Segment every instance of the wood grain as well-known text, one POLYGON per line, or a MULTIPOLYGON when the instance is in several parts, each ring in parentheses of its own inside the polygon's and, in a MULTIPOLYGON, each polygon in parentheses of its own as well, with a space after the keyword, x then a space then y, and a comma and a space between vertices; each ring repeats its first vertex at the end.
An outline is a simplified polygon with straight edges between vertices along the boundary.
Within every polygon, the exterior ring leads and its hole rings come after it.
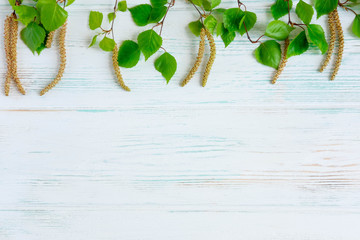
MULTIPOLYGON (((258 64, 252 55, 256 46, 239 37, 225 50, 220 39, 216 39, 218 54, 207 88, 201 88, 200 73, 184 88, 178 87, 196 57, 197 41, 191 35, 185 24, 196 19, 196 12, 182 1, 177 1, 164 27, 164 43, 167 50, 178 59, 178 71, 168 86, 153 66, 154 57, 132 69, 122 69, 123 75, 132 92, 123 92, 116 83, 111 67, 111 55, 87 47, 92 33, 87 27, 88 12, 93 9, 110 12, 113 1, 77 0, 70 9, 67 42, 69 64, 63 80, 58 87, 43 97, 38 96, 40 90, 55 77, 57 69, 57 48, 44 51, 41 56, 33 56, 23 43, 19 43, 19 73, 29 95, 21 96, 13 89, 10 97, 0 96, 0 240, 23 240, 74 239, 78 240, 199 239, 233 239, 256 240, 268 239, 321 240, 358 240, 360 216, 360 87, 358 62, 360 58, 359 41, 349 32, 353 16, 340 11, 346 33, 344 62, 336 81, 329 82, 330 69, 322 74, 317 71, 323 58, 313 46, 304 56, 291 58, 277 85, 269 84, 274 70, 258 64)), ((247 1, 248 10, 257 12, 259 19, 253 35, 258 36, 263 32, 270 17, 268 10, 272 0, 260 1, 247 1)), ((116 35, 119 42, 128 39, 134 39, 141 30, 135 28, 127 12, 118 16, 116 35)), ((1 21, 11 11, 6 0, 0 0, 1 21)), ((226 0, 222 7, 236 7, 235 2, 226 0)), ((1 61, 0 76, 5 76, 5 61, 1 61)), ((326 21, 325 17, 317 21, 323 25, 326 21)), ((141 1, 128 2, 130 6, 141 1)), ((0 59, 5 59, 2 49, 0 59)))

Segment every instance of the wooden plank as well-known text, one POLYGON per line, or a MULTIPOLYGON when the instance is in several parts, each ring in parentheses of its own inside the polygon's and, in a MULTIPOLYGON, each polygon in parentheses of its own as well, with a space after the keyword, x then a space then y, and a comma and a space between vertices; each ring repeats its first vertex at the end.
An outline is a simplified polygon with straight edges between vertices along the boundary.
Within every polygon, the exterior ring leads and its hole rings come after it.
MULTIPOLYGON (((180 88, 179 83, 191 66, 198 44, 184 24, 197 18, 189 5, 178 0, 164 27, 165 47, 178 58, 178 72, 168 85, 153 68, 153 60, 143 61, 133 69, 123 69, 123 75, 133 91, 129 93, 122 91, 115 82, 111 67, 110 55, 87 47, 92 34, 85 24, 91 8, 110 13, 113 1, 77 0, 71 8, 67 41, 69 65, 63 80, 59 86, 44 97, 38 97, 39 90, 48 83, 57 71, 57 48, 45 51, 40 57, 32 55, 23 44, 19 43, 19 60, 20 74, 28 91, 28 96, 21 96, 14 90, 9 98, 0 93, 0 240, 37 239, 74 239, 78 240, 117 239, 227 239, 358 240, 360 215, 360 165, 359 161, 360 125, 360 70, 356 65, 360 57, 359 42, 347 29, 344 62, 337 81, 328 81, 329 70, 323 74, 316 72, 323 58, 314 47, 303 56, 291 59, 278 84, 273 86, 269 82, 274 71, 257 63, 252 54, 256 46, 240 37, 225 50, 217 38, 218 54, 208 87, 200 87, 199 73, 186 88, 180 88)), ((259 23, 253 34, 258 37, 265 28, 270 16, 265 7, 271 5, 272 1, 254 1, 247 2, 249 10, 259 13, 259 23)), ((128 39, 135 39, 140 30, 133 25, 127 13, 118 17, 119 26, 116 34, 119 42, 128 39)), ((349 28, 353 17, 341 12, 345 29, 349 28)), ((4 0, 0 4, 0 15, 4 17, 10 10, 4 0)), ((223 7, 235 7, 237 3, 226 0, 223 7)), ((3 60, 0 75, 4 76, 5 64, 3 60)), ((4 52, 0 50, 0 59, 4 59, 4 52)))

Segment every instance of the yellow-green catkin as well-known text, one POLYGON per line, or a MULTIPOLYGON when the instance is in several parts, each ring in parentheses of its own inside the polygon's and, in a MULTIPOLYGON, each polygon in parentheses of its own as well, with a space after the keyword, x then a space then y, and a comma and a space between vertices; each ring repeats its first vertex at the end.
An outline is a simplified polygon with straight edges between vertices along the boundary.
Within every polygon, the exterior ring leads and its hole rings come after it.
POLYGON ((7 66, 7 70, 5 84, 5 95, 8 96, 9 94, 10 89, 11 73, 12 61, 11 63, 10 45, 12 21, 10 16, 7 16, 5 20, 4 29, 4 45, 6 57, 7 66))
POLYGON ((334 11, 328 14, 328 24, 330 32, 330 41, 328 50, 327 55, 319 71, 322 72, 323 72, 328 65, 334 52, 335 45, 336 39, 336 25, 334 17, 334 11))
POLYGON ((204 55, 205 49, 205 39, 206 35, 205 30, 206 29, 202 28, 200 34, 200 41, 199 45, 198 54, 195 62, 194 65, 186 77, 181 84, 182 87, 184 87, 193 77, 196 72, 199 68, 201 64, 204 55))
POLYGON ((54 36, 55 36, 55 31, 51 31, 48 35, 47 37, 46 44, 45 43, 46 48, 51 48, 54 36))
POLYGON ((272 84, 275 84, 283 71, 286 66, 288 58, 287 59, 287 54, 289 43, 290 43, 288 38, 285 39, 283 54, 282 55, 282 59, 278 69, 275 74, 272 80, 272 84))
POLYGON ((15 14, 12 14, 11 19, 12 22, 11 27, 10 47, 11 65, 11 73, 12 77, 15 82, 18 89, 24 96, 26 93, 24 89, 18 76, 18 73, 17 68, 18 70, 17 61, 17 52, 18 32, 18 22, 15 14))
POLYGON ((118 64, 118 55, 119 49, 117 45, 116 44, 113 50, 112 60, 113 66, 117 80, 120 86, 126 91, 131 91, 129 87, 124 83, 122 75, 120 71, 120 68, 118 64))
POLYGON ((211 33, 207 30, 205 30, 206 35, 209 42, 210 48, 210 56, 207 64, 205 70, 202 81, 202 86, 205 87, 207 83, 208 78, 210 74, 212 67, 216 57, 216 47, 214 39, 211 33))
POLYGON ((67 22, 65 22, 63 26, 61 28, 59 34, 59 46, 60 60, 60 64, 59 68, 58 73, 55 79, 40 92, 41 97, 43 95, 56 86, 61 80, 63 76, 66 66, 66 49, 65 42, 67 27, 67 22))
POLYGON ((343 30, 341 24, 341 23, 337 10, 335 10, 334 13, 334 18, 336 26, 336 32, 337 30, 339 44, 338 48, 338 52, 334 70, 332 76, 331 75, 331 80, 335 80, 336 76, 337 75, 341 65, 343 56, 344 48, 344 37, 343 30))

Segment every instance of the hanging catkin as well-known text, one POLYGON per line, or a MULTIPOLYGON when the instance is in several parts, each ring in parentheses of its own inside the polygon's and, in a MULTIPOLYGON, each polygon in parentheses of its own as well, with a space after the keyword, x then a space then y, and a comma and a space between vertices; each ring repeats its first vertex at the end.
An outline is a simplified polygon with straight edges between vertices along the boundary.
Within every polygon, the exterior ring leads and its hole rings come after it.
POLYGON ((334 10, 334 20, 336 25, 336 29, 338 36, 339 45, 338 48, 338 52, 334 70, 332 76, 331 75, 331 80, 335 80, 337 74, 340 68, 343 56, 344 46, 344 37, 343 30, 341 24, 341 23, 337 10, 334 10))
POLYGON ((10 16, 7 16, 5 20, 4 29, 4 45, 6 57, 7 66, 7 70, 5 84, 5 95, 8 96, 9 94, 10 89, 11 73, 11 67, 12 65, 10 51, 10 44, 12 21, 10 16))
POLYGON ((12 77, 15 82, 18 89, 24 96, 26 93, 24 89, 18 76, 17 65, 17 52, 18 32, 18 22, 15 14, 12 14, 11 18, 10 45, 11 66, 11 73, 12 77))
POLYGON ((216 57, 216 47, 214 39, 210 32, 207 30, 205 30, 206 35, 209 42, 210 48, 210 56, 207 64, 205 70, 202 81, 202 86, 205 87, 207 83, 208 78, 210 74, 210 72, 216 57))
POLYGON ((330 61, 334 51, 336 39, 336 24, 334 18, 334 11, 328 14, 328 24, 330 32, 330 42, 328 50, 327 55, 320 69, 320 72, 323 72, 328 65, 330 61))
POLYGON ((204 55, 205 47, 205 34, 206 36, 205 30, 206 29, 202 28, 200 34, 200 41, 199 45, 198 54, 194 65, 190 71, 187 76, 183 81, 181 85, 183 87, 191 80, 196 72, 200 66, 204 55))
POLYGON ((272 80, 272 84, 275 84, 283 71, 286 66, 288 60, 287 55, 288 48, 289 44, 289 39, 287 38, 285 39, 284 50, 282 55, 282 59, 278 69, 275 74, 272 80))
POLYGON ((112 60, 113 66, 115 73, 116 76, 119 84, 125 91, 131 91, 129 87, 124 83, 122 75, 120 71, 120 68, 118 64, 118 55, 119 49, 117 45, 116 44, 113 50, 112 60))
POLYGON ((54 36, 55 36, 55 31, 51 31, 48 35, 47 37, 46 44, 45 43, 46 48, 51 48, 54 36))
MULTIPOLYGON (((48 35, 46 41, 45 47, 47 48, 51 48, 55 34, 56 31, 54 30, 55 31, 51 31, 48 35)), ((57 2, 60 4, 64 2, 64 0, 58 0, 57 2)))
POLYGON ((61 80, 63 76, 66 66, 66 51, 65 42, 67 26, 67 22, 65 22, 63 26, 61 28, 59 34, 59 46, 60 60, 60 64, 57 76, 56 77, 50 84, 43 89, 40 93, 41 97, 43 95, 56 86, 61 80))

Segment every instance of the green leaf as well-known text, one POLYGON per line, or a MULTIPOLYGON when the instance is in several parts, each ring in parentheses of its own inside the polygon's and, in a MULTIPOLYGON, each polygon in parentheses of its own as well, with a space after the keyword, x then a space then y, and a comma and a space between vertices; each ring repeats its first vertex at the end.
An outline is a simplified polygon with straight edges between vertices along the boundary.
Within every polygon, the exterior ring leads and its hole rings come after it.
POLYGON ((129 40, 125 40, 127 41, 124 41, 119 50, 118 58, 118 62, 119 66, 127 68, 131 68, 135 66, 136 66, 139 61, 140 57, 140 53, 141 53, 138 45, 136 42, 129 40))
POLYGON ((210 11, 216 7, 221 3, 221 0, 203 0, 203 6, 206 11, 210 11))
POLYGON ((224 27, 222 24, 221 37, 222 41, 224 42, 225 48, 235 39, 236 34, 235 32, 231 32, 225 28, 224 27))
POLYGON ((22 37, 21 38, 28 47, 33 53, 39 48, 44 41, 46 36, 46 33, 44 29, 36 23, 35 22, 31 22, 22 30, 20 36, 22 37))
POLYGON ((198 20, 199 21, 195 21, 188 24, 190 25, 188 25, 192 33, 196 36, 200 36, 201 29, 204 27, 202 23, 198 20))
POLYGON ((255 57, 259 63, 263 64, 264 65, 269 66, 273 68, 278 69, 280 62, 282 57, 280 44, 278 43, 274 40, 270 40, 261 44, 255 51, 255 57))
POLYGON ((127 8, 127 2, 125 1, 120 1, 118 4, 118 10, 122 12, 126 12, 127 8))
POLYGON ((321 51, 323 55, 324 54, 327 52, 328 48, 328 44, 326 40, 325 35, 323 28, 319 25, 314 24, 310 24, 309 26, 308 24, 308 31, 310 39, 321 51))
POLYGON ((271 22, 270 22, 267 27, 266 30, 265 35, 269 37, 273 38, 277 40, 285 40, 289 35, 292 30, 294 30, 295 29, 284 22, 279 20, 275 20, 271 22))
POLYGON ((39 0, 37 4, 37 7, 39 11, 40 15, 41 22, 45 29, 50 32, 55 30, 62 26, 65 22, 68 16, 68 15, 67 11, 66 11, 56 3, 56 0, 39 0))
POLYGON ((250 31, 254 26, 257 20, 257 17, 255 13, 247 11, 245 11, 244 14, 243 18, 239 24, 239 31, 241 35, 245 34, 247 28, 247 31, 250 31), (246 30, 245 28, 246 25, 246 30), (244 25, 245 23, 245 27, 244 25))
POLYGON ((225 28, 223 24, 223 22, 219 21, 216 28, 216 36, 221 36, 224 32, 225 28))
POLYGON ((112 22, 116 17, 117 16, 113 13, 115 12, 112 12, 107 15, 109 22, 112 22))
POLYGON ((129 8, 129 10, 136 25, 140 26, 144 26, 148 24, 149 22, 150 15, 152 10, 152 6, 148 4, 140 4, 142 5, 138 5, 132 8, 129 8))
POLYGON ((212 11, 214 15, 215 14, 219 14, 221 15, 228 9, 221 8, 217 8, 212 11))
POLYGON ((57 3, 57 0, 34 0, 32 1, 37 2, 36 5, 38 7, 40 7, 44 4, 53 4, 54 2, 57 3))
POLYGON ((356 15, 356 16, 353 22, 352 29, 353 32, 356 36, 360 38, 360 15, 356 15))
POLYGON ((37 48, 36 51, 38 54, 39 56, 43 50, 47 48, 46 47, 45 43, 41 43, 40 47, 37 48))
POLYGON ((22 5, 18 6, 14 6, 13 8, 15 11, 18 17, 18 20, 25 25, 25 26, 34 21, 34 19, 39 17, 37 10, 33 7, 22 5))
POLYGON ((168 83, 175 73, 177 69, 177 63, 175 58, 170 54, 166 52, 163 54, 158 58, 156 60, 154 64, 156 70, 159 71, 166 80, 167 82, 168 83))
POLYGON ((223 19, 224 27, 230 31, 230 32, 239 31, 239 25, 241 21, 244 16, 245 15, 243 11, 238 8, 230 8, 224 12, 223 19))
POLYGON ((338 0, 314 0, 314 5, 317 12, 317 18, 322 17, 320 16, 328 14, 331 12, 336 9, 338 4, 338 0))
POLYGON ((359 0, 350 0, 351 3, 348 4, 348 7, 355 8, 359 8, 360 2, 359 0))
POLYGON ((207 27, 205 28, 209 30, 211 34, 213 34, 217 24, 217 21, 215 17, 211 15, 209 15, 204 21, 204 26, 207 27))
POLYGON ((287 15, 290 9, 292 8, 293 4, 292 0, 287 1, 283 0, 276 0, 276 3, 271 6, 271 12, 273 16, 276 20, 283 16, 287 15))
POLYGON ((138 35, 138 41, 139 47, 141 51, 144 55, 145 57, 145 61, 156 52, 159 50, 162 44, 162 38, 153 30, 148 30, 143 32, 138 35))
POLYGON ((161 7, 152 8, 148 22, 149 23, 157 23, 161 21, 165 15, 167 10, 167 7, 163 6, 161 7))
POLYGON ((16 0, 8 0, 9 4, 13 7, 15 6, 16 0))
POLYGON ((161 7, 165 5, 166 3, 167 5, 167 0, 150 0, 152 6, 156 8, 157 7, 161 7))
POLYGON ((75 2, 75 0, 67 0, 66 5, 67 6, 69 6, 75 2))
POLYGON ((297 37, 290 42, 287 53, 287 58, 298 55, 300 55, 307 51, 309 47, 309 44, 307 40, 305 31, 302 31, 297 37))
POLYGON ((99 35, 95 35, 92 39, 91 44, 90 42, 89 48, 93 46, 94 45, 95 45, 97 38, 99 35))
POLYGON ((100 41, 99 46, 100 48, 105 51, 113 51, 116 44, 114 40, 107 37, 105 37, 100 41))
POLYGON ((203 4, 203 0, 192 0, 192 3, 196 5, 196 6, 200 6, 200 8, 203 4))
POLYGON ((310 24, 311 21, 314 14, 314 11, 311 5, 309 4, 308 4, 302 0, 300 0, 296 7, 296 11, 295 9, 297 15, 306 25, 310 24))
POLYGON ((91 30, 94 30, 100 27, 102 23, 103 19, 103 14, 100 12, 95 11, 91 11, 89 17, 89 26, 91 30))

